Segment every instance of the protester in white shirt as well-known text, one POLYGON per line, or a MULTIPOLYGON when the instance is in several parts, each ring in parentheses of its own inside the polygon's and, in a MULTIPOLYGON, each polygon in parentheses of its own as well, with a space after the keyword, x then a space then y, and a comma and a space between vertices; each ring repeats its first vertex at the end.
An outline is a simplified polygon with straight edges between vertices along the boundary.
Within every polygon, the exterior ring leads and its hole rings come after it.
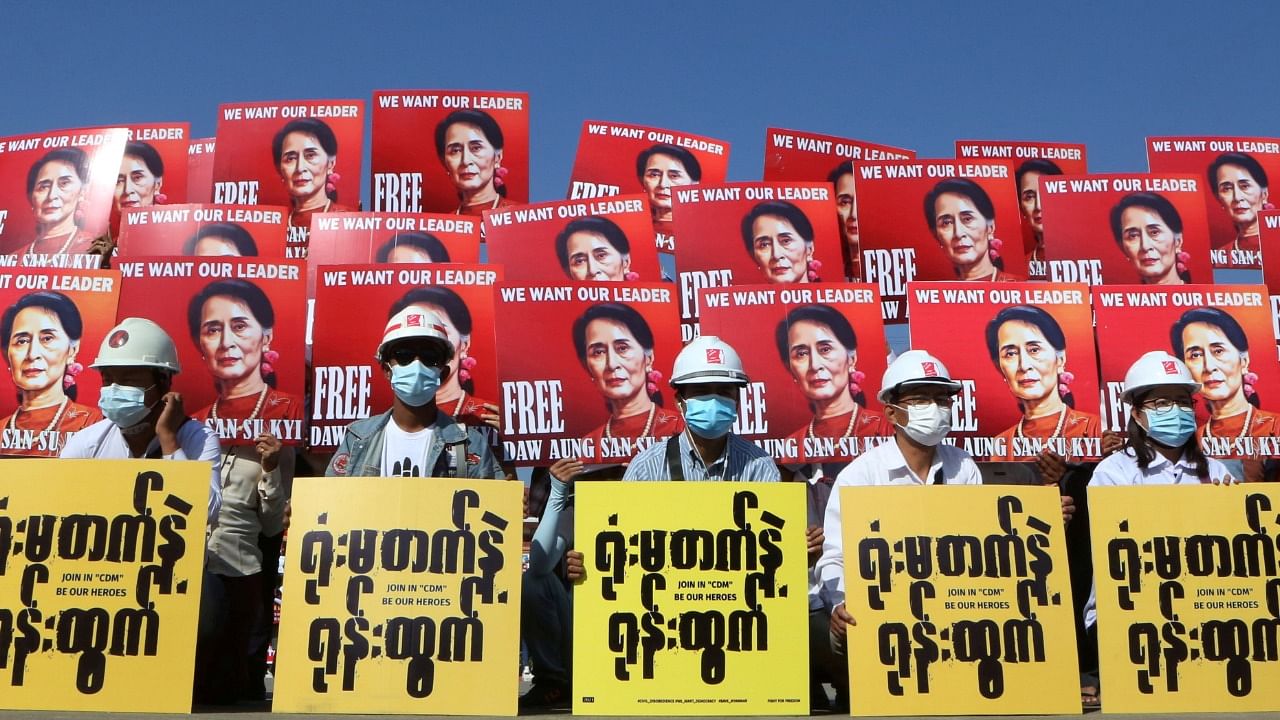
POLYGON ((220 449, 217 435, 186 414, 181 394, 171 391, 172 376, 180 371, 176 349, 170 336, 154 322, 140 318, 126 318, 107 334, 91 367, 101 371, 102 381, 98 404, 106 418, 72 435, 60 453, 62 458, 201 460, 210 463, 210 492, 208 500, 208 521, 211 528, 216 522, 221 504, 221 485, 218 464, 220 449))

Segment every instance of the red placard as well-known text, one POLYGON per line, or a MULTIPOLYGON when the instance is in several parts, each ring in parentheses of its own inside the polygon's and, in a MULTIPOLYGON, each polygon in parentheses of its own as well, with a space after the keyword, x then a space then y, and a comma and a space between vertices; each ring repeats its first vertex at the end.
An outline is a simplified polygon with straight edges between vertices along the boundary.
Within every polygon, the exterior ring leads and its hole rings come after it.
POLYGON ((639 192, 647 194, 658 251, 675 252, 675 238, 671 212, 673 188, 700 183, 722 184, 727 176, 730 146, 726 141, 665 129, 619 123, 588 120, 583 123, 567 195, 571 199, 584 199, 639 192))
POLYGON ((1097 459, 1101 452, 1098 378, 1089 290, 1084 284, 914 283, 909 288, 912 348, 923 349, 939 358, 963 387, 954 404, 952 440, 979 460, 1033 460, 1046 448, 1073 460, 1097 459))
POLYGON ((124 128, 85 128, 0 138, 0 254, 17 256, 4 264, 72 268, 97 268, 101 257, 85 255, 93 240, 107 233, 127 135, 124 128))
POLYGON ((1017 281, 1026 279, 1027 268, 1020 241, 1004 241, 1022 236, 1012 167, 1009 163, 996 161, 918 160, 858 164, 856 171, 863 281, 879 284, 884 318, 887 323, 904 323, 907 317, 906 283, 913 280, 1017 281))
POLYGON ((1088 284, 1125 284, 1139 282, 1178 284, 1213 282, 1203 201, 1200 197, 1201 179, 1183 175, 1122 174, 1118 175, 1053 176, 1040 178, 1049 280, 1056 282, 1084 282, 1088 284))
POLYGON ((220 106, 213 174, 213 202, 219 204, 273 205, 289 207, 287 257, 305 259, 311 215, 318 213, 359 210, 364 120, 364 100, 337 100, 304 100, 225 104, 220 106))
POLYGON ((886 365, 887 351, 881 320, 878 290, 870 284, 818 283, 802 286, 752 285, 705 289, 700 294, 702 332, 720 337, 743 356, 751 383, 741 396, 735 432, 757 443, 780 462, 819 462, 852 459, 892 434, 876 397, 886 365))
POLYGON ((1147 142, 1148 168, 1154 173, 1179 173, 1196 175, 1201 181, 1208 225, 1212 263, 1215 268, 1261 268, 1258 214, 1272 205, 1268 201, 1269 176, 1280 178, 1280 139, 1236 137, 1148 137, 1147 142))
POLYGON ((684 426, 667 381, 679 347, 673 289, 669 284, 574 283, 537 285, 504 283, 498 287, 503 309, 495 318, 496 332, 503 340, 498 349, 503 413, 504 453, 518 465, 548 465, 560 458, 579 457, 592 464, 622 464, 657 439, 679 432, 684 426))
POLYGON ((286 219, 289 209, 282 207, 229 205, 185 204, 130 208, 124 211, 118 245, 118 256, 125 258, 161 256, 201 256, 206 257, 229 256, 273 258, 285 258, 287 230, 286 219))
POLYGON ((308 260, 308 297, 315 297, 315 274, 320 266, 387 263, 452 263, 473 264, 479 262, 481 220, 445 214, 384 213, 342 213, 338 214, 317 214, 313 219, 308 260))
POLYGON ((377 212, 456 213, 479 217, 484 210, 528 202, 530 166, 529 127, 529 97, 527 93, 467 90, 375 90, 373 103, 372 206, 377 212))
POLYGON ((375 357, 387 320, 402 308, 415 304, 440 315, 458 352, 450 363, 450 373, 435 395, 438 409, 474 425, 482 404, 496 403, 498 374, 494 336, 494 284, 501 279, 501 267, 463 264, 408 265, 346 265, 322 267, 317 276, 313 356, 313 385, 310 445, 313 450, 333 450, 339 445, 349 422, 384 412, 393 404, 393 392, 375 357))
POLYGON ((1160 350, 1182 359, 1202 388, 1197 395, 1197 433, 1206 454, 1222 457, 1280 456, 1280 374, 1266 288, 1252 285, 1193 285, 1172 287, 1140 286, 1093 287, 1093 293, 1103 388, 1104 429, 1123 431, 1131 409, 1121 400, 1124 376, 1131 364, 1147 352, 1160 350))
POLYGON ((188 154, 188 185, 187 198, 189 202, 206 203, 213 199, 213 173, 214 155, 216 144, 215 137, 192 139, 189 145, 188 154))
POLYGON ((651 282, 662 278, 656 250, 651 242, 653 230, 644 195, 634 194, 591 200, 569 200, 488 211, 484 214, 490 262, 504 265, 508 282, 605 281, 632 281, 651 282))
POLYGON ((262 261, 238 257, 202 258, 166 257, 142 260, 121 260, 117 264, 124 278, 117 317, 140 317, 152 320, 169 333, 177 348, 182 372, 175 376, 173 389, 181 393, 187 413, 216 431, 224 444, 250 444, 260 432, 271 432, 288 444, 303 443, 305 325, 306 321, 305 282, 302 262, 284 260, 262 261))
POLYGON ((125 208, 169 204, 187 203, 188 182, 189 123, 152 123, 127 126, 128 140, 117 179, 112 219, 113 232, 119 229, 120 214, 125 208))
POLYGON ((831 183, 835 192, 836 209, 845 244, 842 250, 846 277, 853 278, 861 277, 859 262, 857 204, 854 189, 853 162, 895 160, 910 160, 916 157, 915 151, 858 140, 792 130, 768 128, 766 133, 763 181, 799 180, 804 181, 825 181, 831 183))
POLYGON ((678 188, 673 194, 677 231, 699 240, 682 248, 677 256, 680 291, 680 316, 684 343, 698 336, 698 289, 767 282, 777 284, 804 284, 830 279, 841 280, 841 233, 831 209, 833 192, 829 183, 795 182, 706 184, 693 188, 678 188))
POLYGON ((1014 141, 958 140, 955 144, 956 159, 996 159, 1011 162, 1015 169, 1015 182, 1022 222, 1023 248, 1028 261, 1029 280, 1043 280, 1047 278, 1047 267, 1044 262, 1042 209, 1039 196, 1039 177, 1065 174, 1080 175, 1087 173, 1086 146, 1078 143, 1014 141))
POLYGON ((1280 344, 1280 211, 1261 211, 1260 216, 1260 243, 1263 260, 1262 266, 1264 282, 1270 292, 1273 323, 1273 327, 1276 331, 1277 343, 1280 344))
POLYGON ((0 269, 0 339, 3 343, 7 374, 0 397, 0 455, 55 457, 70 434, 103 418, 96 404, 101 376, 89 369, 106 334, 116 323, 117 302, 121 285, 119 271, 108 270, 0 269))

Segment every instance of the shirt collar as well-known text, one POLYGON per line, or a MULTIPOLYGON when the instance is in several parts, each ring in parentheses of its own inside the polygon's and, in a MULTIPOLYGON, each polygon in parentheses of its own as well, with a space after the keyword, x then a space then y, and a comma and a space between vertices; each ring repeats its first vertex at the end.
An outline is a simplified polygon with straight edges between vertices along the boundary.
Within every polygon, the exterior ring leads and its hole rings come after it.
POLYGON ((942 471, 943 467, 942 444, 935 447, 932 462, 925 478, 919 478, 908 466, 905 458, 897 442, 896 437, 892 437, 882 445, 887 445, 885 461, 886 470, 890 479, 907 478, 918 484, 932 484, 942 471))
POLYGON ((718 468, 722 475, 727 464, 731 445, 737 436, 732 433, 728 434, 724 449, 719 457, 710 463, 705 463, 688 435, 690 431, 686 428, 680 435, 680 440, 685 452, 689 456, 696 466, 702 467, 710 477, 712 468, 718 468))

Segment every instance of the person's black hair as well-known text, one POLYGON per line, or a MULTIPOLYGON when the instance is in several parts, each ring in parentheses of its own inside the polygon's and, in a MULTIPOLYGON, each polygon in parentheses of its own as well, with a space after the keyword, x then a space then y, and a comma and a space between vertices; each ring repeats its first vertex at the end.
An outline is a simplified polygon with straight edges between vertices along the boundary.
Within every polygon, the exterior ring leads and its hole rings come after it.
POLYGON ((601 236, 622 255, 626 256, 630 254, 630 244, 624 232, 617 224, 605 217, 590 216, 573 220, 566 225, 555 238, 555 247, 558 259, 566 275, 570 275, 570 260, 568 252, 568 240, 574 234, 580 232, 595 234, 601 236))
POLYGON ((1236 152, 1220 154, 1207 169, 1207 176, 1210 189, 1215 192, 1218 185, 1218 173, 1224 165, 1234 165, 1242 168, 1250 174, 1255 182, 1262 190, 1269 187, 1266 171, 1256 159, 1248 154, 1236 152))
MULTIPOLYGON (((576 354, 583 367, 587 369, 587 357, 586 331, 590 323, 596 320, 606 320, 622 324, 633 336, 646 353, 652 353, 655 345, 654 336, 647 322, 641 314, 630 306, 620 303, 609 302, 592 305, 579 317, 573 322, 572 333, 576 354)), ((649 393, 652 400, 660 406, 664 403, 660 392, 649 393)))
MULTIPOLYGON (((211 282, 192 298, 188 305, 188 325, 191 338, 196 347, 200 348, 200 333, 202 322, 203 307, 209 299, 220 296, 229 297, 244 303, 264 330, 269 331, 275 327, 274 309, 266 293, 257 285, 243 279, 224 279, 211 282)), ((259 372, 270 387, 276 387, 276 373, 263 374, 260 367, 259 372)))
POLYGON ((1064 175, 1062 169, 1055 163, 1047 159, 1035 158, 1024 160, 1015 171, 1015 188, 1021 194, 1021 184, 1025 175, 1032 172, 1037 173, 1042 176, 1051 175, 1064 175))
POLYGON ((30 168, 27 175, 26 190, 28 197, 33 191, 40 172, 45 165, 54 162, 62 162, 71 166, 82 183, 89 183, 89 162, 87 154, 78 147, 68 147, 51 150, 36 161, 30 168))
MULTIPOLYGON (((435 145, 438 157, 443 161, 445 154, 445 141, 448 130, 452 125, 461 123, 471 125, 479 129, 491 146, 497 151, 503 150, 505 141, 501 127, 491 115, 481 110, 469 109, 460 109, 452 112, 437 124, 434 134, 435 145)), ((502 197, 506 197, 506 187, 495 185, 495 190, 502 197)))
MULTIPOLYGON (((1230 314, 1222 309, 1209 307, 1201 307, 1188 310, 1170 327, 1170 340, 1174 355, 1185 362, 1185 344, 1183 340, 1183 333, 1188 326, 1195 323, 1203 323, 1219 328, 1240 354, 1248 353, 1249 349, 1248 337, 1239 322, 1230 314)), ((1257 408, 1261 404, 1256 389, 1252 395, 1246 395, 1246 400, 1257 408)))
POLYGON ((183 245, 183 255, 194 256, 196 249, 201 240, 212 237, 227 240, 233 245, 240 256, 249 257, 258 257, 258 251, 256 243, 248 231, 240 224, 226 222, 202 225, 183 245))
MULTIPOLYGON (((333 159, 338 153, 338 144, 336 135, 327 123, 315 118, 301 118, 289 121, 274 136, 272 142, 272 150, 273 166, 278 169, 281 161, 284 140, 290 134, 295 132, 310 135, 314 137, 328 156, 333 159)), ((338 200, 336 191, 331 193, 326 189, 326 195, 333 201, 338 200)))
MULTIPOLYGON (((937 237, 936 220, 937 215, 936 206, 937 199, 942 195, 948 193, 961 195, 969 199, 979 213, 990 223, 995 220, 995 210, 991 198, 980 185, 966 178, 949 178, 938 182, 924 198, 923 205, 924 213, 931 234, 937 237)), ((1004 262, 1002 257, 990 260, 997 270, 1004 270, 1004 262)))
POLYGON ((138 141, 130 141, 125 146, 124 157, 135 157, 141 160, 151 174, 157 178, 164 178, 164 162, 159 152, 149 143, 138 141))
MULTIPOLYGON (((777 326, 775 330, 775 342, 779 357, 785 369, 790 373, 790 356, 789 333, 791 327, 801 322, 809 322, 822 325, 829 328, 838 341, 851 353, 857 350, 857 341, 856 332, 846 317, 829 305, 821 304, 812 304, 793 308, 777 326)), ((861 389, 851 396, 858 405, 865 407, 866 403, 865 393, 861 389)))
POLYGON ((694 183, 701 182, 702 170, 699 162, 693 154, 684 148, 664 143, 658 143, 640 152, 637 157, 636 164, 637 178, 643 183, 648 162, 653 155, 666 155, 680 162, 683 166, 686 173, 694 183))
POLYGON ((854 173, 852 160, 848 160, 839 164, 829 172, 826 179, 830 183, 834 186, 843 175, 850 175, 854 173))
POLYGON ((406 232, 394 235, 381 245, 376 254, 376 260, 379 264, 388 262, 391 254, 395 248, 403 246, 418 249, 425 253, 433 263, 447 263, 451 261, 447 248, 435 235, 423 232, 406 232))
MULTIPOLYGON (((471 314, 465 303, 459 295, 448 287, 431 285, 411 289, 391 306, 387 315, 388 320, 412 305, 433 305, 441 309, 458 332, 461 338, 469 338, 472 332, 473 323, 471 314)), ((474 394, 474 380, 460 380, 460 386, 467 394, 474 394)), ((453 348, 454 357, 458 356, 459 348, 453 348)))
POLYGON ((790 202, 779 200, 771 200, 758 203, 743 218, 740 225, 740 230, 743 242, 748 255, 754 258, 754 236, 753 227, 756 220, 762 217, 769 216, 780 217, 786 220, 796 231, 805 243, 812 246, 814 239, 814 232, 812 224, 800 208, 790 202))
MULTIPOLYGON (((79 342, 83 334, 83 321, 77 306, 68 296, 56 291, 38 291, 22 296, 0 316, 0 336, 6 349, 12 341, 11 335, 17 314, 26 308, 37 308, 49 311, 55 314, 71 342, 79 342)), ((76 400, 77 386, 73 385, 63 390, 69 399, 76 400)), ((19 391, 19 405, 21 402, 21 395, 19 391)))
MULTIPOLYGON (((999 329, 1006 323, 1012 321, 1022 322, 1033 326, 1038 329, 1049 345, 1058 353, 1066 353, 1066 338, 1062 327, 1052 315, 1040 307, 1027 305, 1018 305, 1002 308, 986 326, 985 337, 990 359, 999 371, 1000 365, 999 329)), ((1068 407, 1074 408, 1074 393, 1064 394, 1058 395, 1068 407)))
MULTIPOLYGON (((1123 250, 1124 244, 1122 221, 1123 213, 1128 209, 1136 207, 1151 210, 1157 214, 1173 233, 1180 235, 1183 231, 1183 223, 1180 215, 1173 203, 1160 194, 1148 192, 1134 192, 1123 197, 1110 211, 1110 224, 1116 244, 1123 250)), ((1186 284, 1191 282, 1190 271, 1177 272, 1186 284)))
MULTIPOLYGON (((1157 453, 1152 447, 1148 432, 1130 415, 1127 422, 1125 446, 1133 451, 1140 468, 1145 471, 1156 458, 1157 453)), ((1208 461, 1199 444, 1199 439, 1194 432, 1182 447, 1185 458, 1195 465, 1197 477, 1202 481, 1210 480, 1208 461)), ((1141 404, 1154 388, 1136 392, 1131 400, 1131 406, 1141 412, 1141 404)))

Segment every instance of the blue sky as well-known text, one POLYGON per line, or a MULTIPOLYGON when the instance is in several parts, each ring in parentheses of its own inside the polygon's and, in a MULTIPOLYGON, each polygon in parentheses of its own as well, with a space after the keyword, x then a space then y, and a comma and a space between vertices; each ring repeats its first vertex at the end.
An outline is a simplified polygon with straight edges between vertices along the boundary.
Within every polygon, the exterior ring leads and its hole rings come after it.
POLYGON ((361 97, 381 88, 523 89, 531 94, 534 200, 557 199, 564 193, 581 122, 588 118, 656 125, 726 139, 733 144, 730 179, 749 180, 760 176, 764 130, 770 124, 912 147, 927 157, 951 156, 954 138, 1084 141, 1094 171, 1144 170, 1146 134, 1280 135, 1280 95, 1268 89, 1276 58, 1269 53, 1280 5, 1233 3, 1229 11, 1203 3, 1020 2, 769 3, 759 2, 538 3, 318 2, 303 3, 147 3, 125 7, 115 3, 6 5, 7 40, 0 47, 9 98, 0 117, 0 136, 107 123, 189 120, 196 136, 214 134, 218 103, 249 100, 361 97))

